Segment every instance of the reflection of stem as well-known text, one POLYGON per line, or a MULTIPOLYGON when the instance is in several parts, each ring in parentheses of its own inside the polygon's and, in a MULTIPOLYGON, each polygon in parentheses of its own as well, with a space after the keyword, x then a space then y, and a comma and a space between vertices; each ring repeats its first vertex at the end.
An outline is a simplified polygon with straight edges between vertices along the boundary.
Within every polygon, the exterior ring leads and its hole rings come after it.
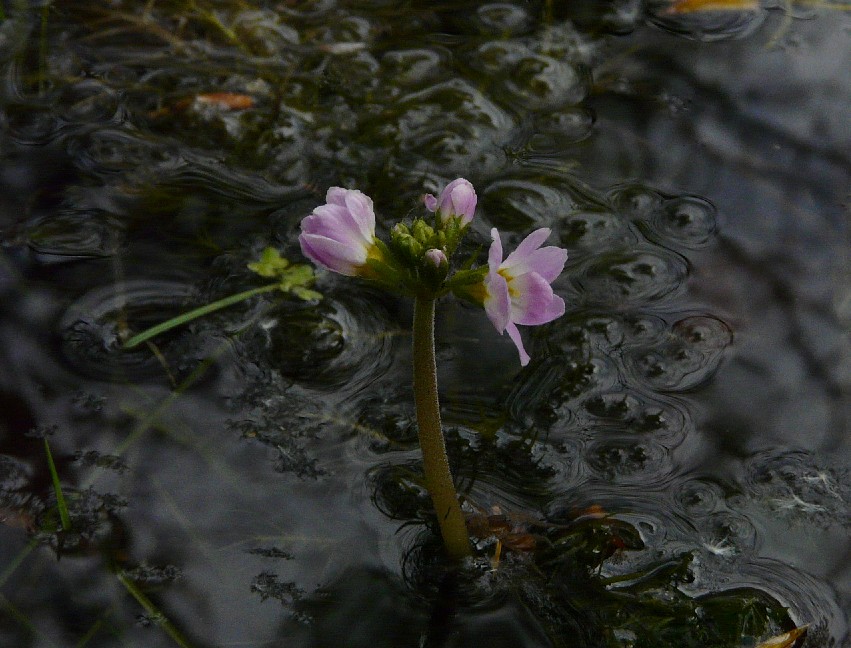
POLYGON ((413 384, 420 445, 422 450, 426 485, 434 506, 447 552, 452 558, 459 559, 470 555, 469 539, 450 471, 441 426, 438 397, 434 348, 434 298, 417 296, 414 306, 413 341, 413 384))

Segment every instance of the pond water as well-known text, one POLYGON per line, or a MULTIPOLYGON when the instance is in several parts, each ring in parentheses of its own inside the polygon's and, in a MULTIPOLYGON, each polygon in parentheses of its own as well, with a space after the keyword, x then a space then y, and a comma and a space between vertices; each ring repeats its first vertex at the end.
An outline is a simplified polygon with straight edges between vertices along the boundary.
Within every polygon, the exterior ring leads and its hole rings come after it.
POLYGON ((0 32, 0 646, 429 646, 749 646, 808 623, 804 647, 851 646, 851 495, 849 419, 851 280, 849 197, 851 162, 851 14, 843 4, 767 0, 727 11, 671 11, 700 3, 651 0, 481 3, 193 0, 5 1, 0 32), (437 345, 443 416, 456 481, 479 525, 476 559, 458 569, 443 559, 420 469, 410 378, 411 303, 344 277, 319 274, 319 303, 266 293, 123 352, 122 338, 196 306, 262 284, 246 267, 268 245, 299 262, 298 226, 332 184, 361 189, 375 200, 380 231, 418 213, 420 197, 460 175, 474 182, 480 203, 466 246, 472 254, 496 225, 511 246, 536 227, 549 227, 570 258, 554 288, 568 303, 564 318, 523 333, 533 361, 523 369, 509 340, 496 334, 483 311, 446 299, 437 306, 437 345), (48 439, 72 525, 62 531, 43 438, 48 439))

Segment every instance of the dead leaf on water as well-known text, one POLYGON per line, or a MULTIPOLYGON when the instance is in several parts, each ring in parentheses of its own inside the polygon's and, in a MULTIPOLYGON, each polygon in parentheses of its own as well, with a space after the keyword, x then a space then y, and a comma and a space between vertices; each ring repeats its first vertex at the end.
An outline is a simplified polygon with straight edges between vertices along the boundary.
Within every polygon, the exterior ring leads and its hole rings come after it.
POLYGON ((216 92, 212 93, 201 93, 188 98, 181 99, 172 105, 161 108, 149 113, 148 118, 159 118, 186 111, 193 105, 210 106, 219 110, 228 111, 246 110, 252 108, 255 103, 254 98, 250 95, 226 92, 216 92))
POLYGON ((221 109, 234 110, 244 110, 253 107, 254 103, 253 97, 249 95, 224 92, 218 93, 210 93, 200 94, 195 97, 195 102, 214 106, 221 109))
POLYGON ((680 14, 697 12, 716 11, 733 11, 754 10, 758 9, 760 5, 758 0, 674 0, 666 13, 675 14, 680 14))
POLYGON ((799 638, 807 632, 808 625, 804 625, 782 634, 771 638, 759 644, 756 648, 791 648, 799 638))

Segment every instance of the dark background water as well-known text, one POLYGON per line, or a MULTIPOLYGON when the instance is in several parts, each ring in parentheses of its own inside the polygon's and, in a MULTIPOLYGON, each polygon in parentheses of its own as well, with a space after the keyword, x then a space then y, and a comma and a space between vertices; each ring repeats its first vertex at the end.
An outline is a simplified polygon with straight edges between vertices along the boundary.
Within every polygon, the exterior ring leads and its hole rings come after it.
POLYGON ((795 625, 811 624, 806 646, 849 646, 849 410, 851 279, 849 215, 851 14, 826 5, 767 3, 752 11, 670 14, 666 2, 478 3, 198 2, 6 2, 0 32, 2 69, 0 211, 0 646, 327 646, 747 646, 795 625), (512 246, 534 227, 549 226, 571 257, 555 289, 569 304, 563 319, 523 334, 534 361, 521 371, 511 342, 496 335, 483 312, 447 300, 438 307, 438 358, 446 427, 456 478, 471 507, 506 514, 505 556, 494 571, 495 538, 482 538, 478 561, 456 573, 441 562, 420 480, 409 373, 410 304, 342 277, 321 275, 319 304, 265 295, 157 338, 155 347, 120 351, 121 335, 259 283, 245 267, 267 244, 298 260, 297 225, 334 184, 360 188, 375 199, 381 231, 418 211, 419 196, 458 176, 470 178, 480 197, 469 252, 497 225, 512 246), (73 531, 56 532, 56 504, 41 437, 47 434, 72 514, 73 531), (210 92, 250 97, 250 106, 225 107, 210 92))

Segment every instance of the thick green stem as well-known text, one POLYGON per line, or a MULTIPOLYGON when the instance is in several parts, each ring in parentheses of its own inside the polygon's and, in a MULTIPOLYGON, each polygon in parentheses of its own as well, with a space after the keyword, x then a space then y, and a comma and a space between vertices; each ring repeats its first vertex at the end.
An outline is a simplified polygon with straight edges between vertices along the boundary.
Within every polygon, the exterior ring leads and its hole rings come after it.
POLYGON ((452 558, 459 559, 471 554, 468 534, 449 467, 441 425, 438 396, 434 347, 434 299, 418 296, 414 305, 413 342, 413 383, 420 445, 422 450, 426 485, 434 506, 447 552, 452 558))

